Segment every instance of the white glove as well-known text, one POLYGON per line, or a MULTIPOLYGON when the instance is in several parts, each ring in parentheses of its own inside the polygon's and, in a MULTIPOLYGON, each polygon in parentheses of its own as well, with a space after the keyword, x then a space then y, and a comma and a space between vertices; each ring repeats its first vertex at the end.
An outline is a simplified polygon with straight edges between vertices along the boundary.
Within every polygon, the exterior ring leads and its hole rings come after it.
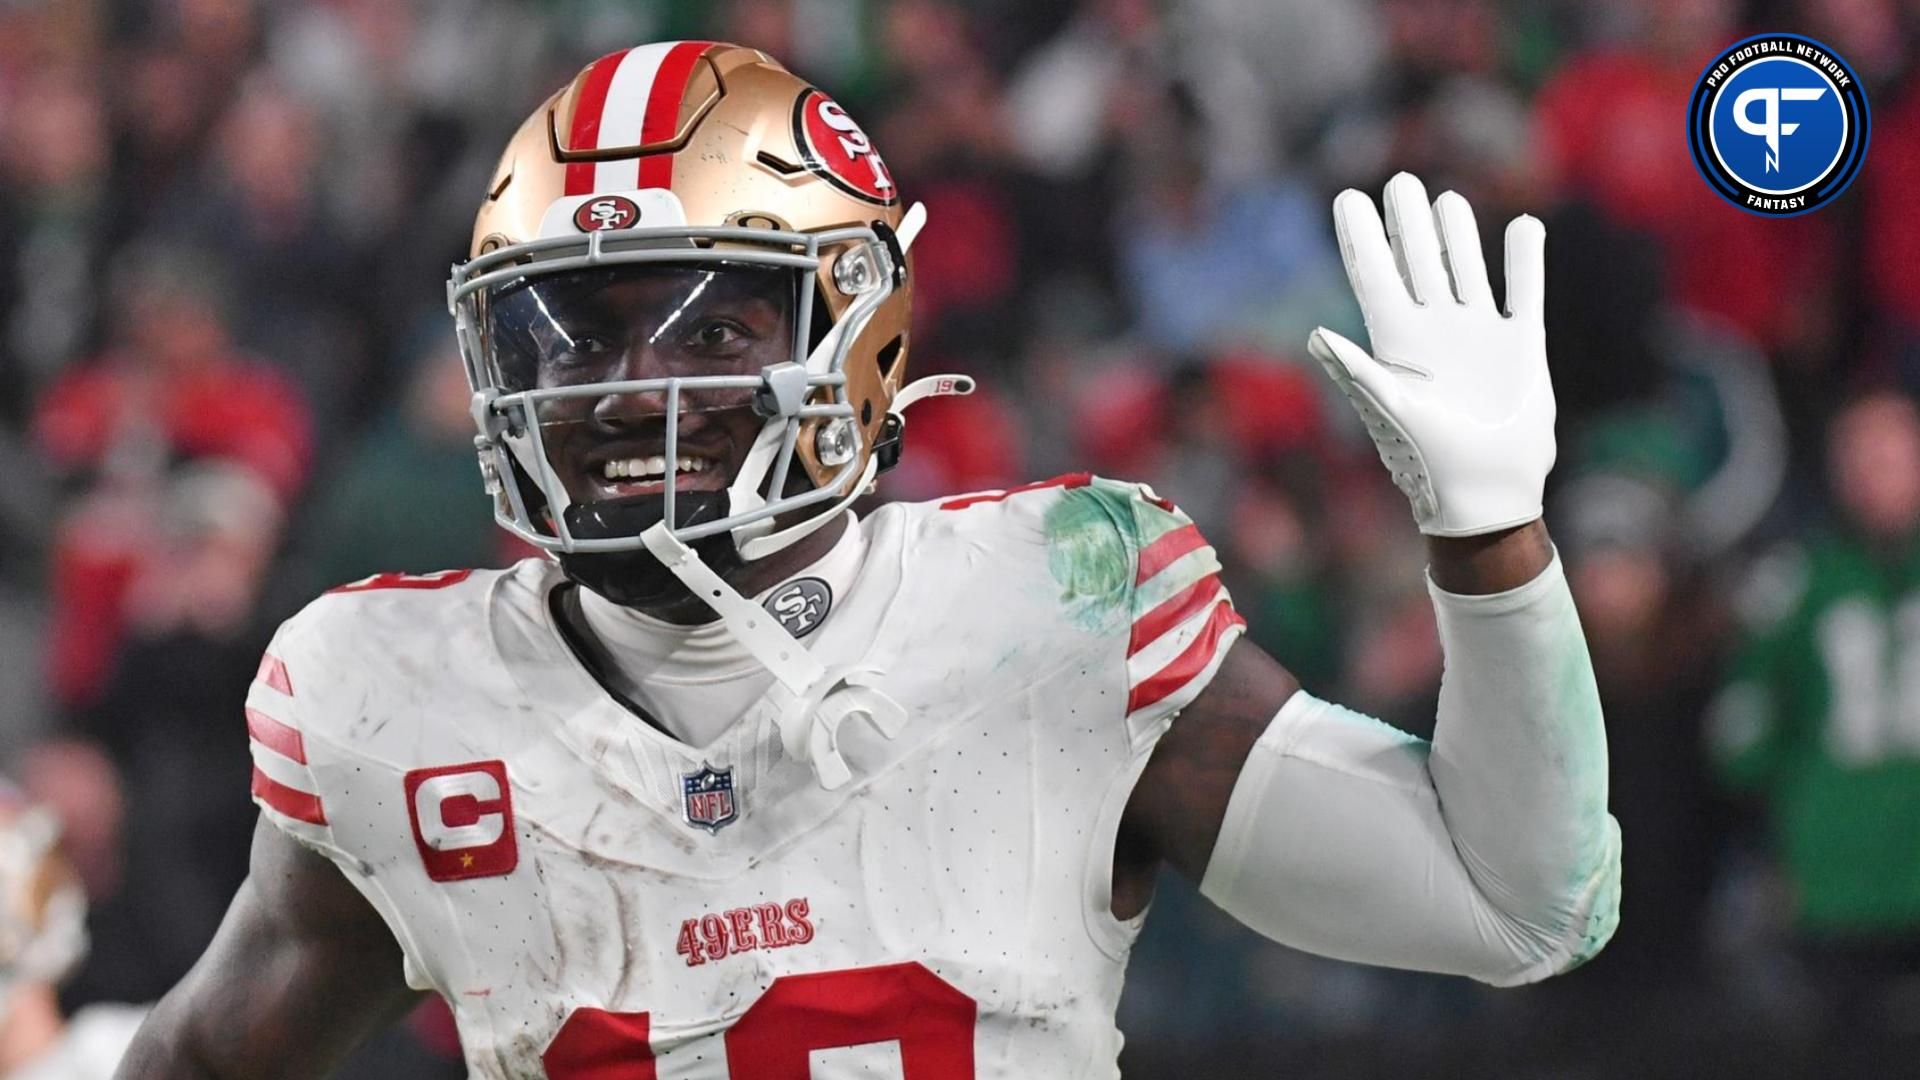
POLYGON ((1529 214, 1510 221, 1505 236, 1507 315, 1494 306, 1471 206, 1451 190, 1429 205, 1422 182, 1402 171, 1385 188, 1386 228, 1368 195, 1348 188, 1334 200, 1335 225, 1345 266, 1368 329, 1373 355, 1323 326, 1310 334, 1309 349, 1357 409, 1397 487, 1408 497, 1423 534, 1456 537, 1487 533, 1532 521, 1541 515, 1543 483, 1555 460, 1555 406, 1546 363, 1542 310, 1544 226, 1529 214))

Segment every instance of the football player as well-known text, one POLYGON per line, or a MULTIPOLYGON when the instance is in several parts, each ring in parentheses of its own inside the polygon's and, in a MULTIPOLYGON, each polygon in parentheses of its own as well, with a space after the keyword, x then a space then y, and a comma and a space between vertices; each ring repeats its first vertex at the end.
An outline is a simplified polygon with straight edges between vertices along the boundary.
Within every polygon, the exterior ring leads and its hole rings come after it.
POLYGON ((9 782, 0 781, 0 1078, 7 1080, 106 1080, 114 1071, 147 1011, 143 1006, 101 1003, 84 1007, 70 1017, 63 1017, 57 997, 58 988, 79 965, 87 951, 87 898, 78 874, 59 846, 60 825, 50 808, 33 804, 9 782))
POLYGON ((450 1003, 473 1076, 780 1080, 875 1074, 923 1080, 1116 1076, 1115 1002, 1158 866, 1171 863, 1228 912, 1272 939, 1332 956, 1520 984, 1570 969, 1595 953, 1617 922, 1619 838, 1608 812, 1605 737, 1584 640, 1539 509, 1555 443, 1541 316, 1543 228, 1526 216, 1508 228, 1506 313, 1495 307, 1467 202, 1396 176, 1379 211, 1358 191, 1338 197, 1335 222, 1374 352, 1320 330, 1310 347, 1360 412, 1430 544, 1432 594, 1447 660, 1432 745, 1312 695, 1242 634, 1212 549, 1176 506, 1142 486, 1079 475, 855 516, 848 508, 901 453, 912 401, 972 389, 959 375, 907 380, 913 243, 921 227, 865 131, 831 98, 748 47, 685 41, 638 47, 597 60, 526 119, 493 176, 449 296, 471 381, 481 470, 501 525, 549 554, 504 570, 380 576, 334 590, 282 627, 245 703, 260 815, 250 876, 204 959, 158 1007, 125 1066, 126 1078, 310 1078, 428 990, 450 1003))

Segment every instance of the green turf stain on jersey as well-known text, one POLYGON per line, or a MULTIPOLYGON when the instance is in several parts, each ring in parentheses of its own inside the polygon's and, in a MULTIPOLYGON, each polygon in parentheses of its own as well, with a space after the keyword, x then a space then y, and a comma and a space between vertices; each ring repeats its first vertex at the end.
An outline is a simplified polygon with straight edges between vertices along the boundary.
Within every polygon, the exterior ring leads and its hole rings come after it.
POLYGON ((1600 865, 1596 868, 1591 886, 1595 893, 1580 939, 1562 972, 1577 968, 1592 959, 1611 939, 1619 926, 1622 879, 1620 857, 1621 838, 1617 821, 1609 815, 1604 817, 1605 829, 1600 865))
POLYGON ((1095 632, 1128 620, 1134 554, 1138 548, 1131 489, 1117 491, 1097 481, 1092 485, 1068 490, 1046 512, 1043 520, 1050 574, 1061 589, 1060 600, 1077 624, 1095 632))
POLYGON ((1564 636, 1555 651, 1560 660, 1558 717, 1586 737, 1570 736, 1564 758, 1572 786, 1589 794, 1591 802, 1578 808, 1583 820, 1596 822, 1595 832, 1578 842, 1586 857, 1574 865, 1575 880, 1570 883, 1578 893, 1591 893, 1593 898, 1571 956, 1562 972, 1582 965, 1597 955, 1617 931, 1620 918, 1621 888, 1621 837, 1617 821, 1607 811, 1607 753, 1599 694, 1585 638, 1576 617, 1564 620, 1564 636))

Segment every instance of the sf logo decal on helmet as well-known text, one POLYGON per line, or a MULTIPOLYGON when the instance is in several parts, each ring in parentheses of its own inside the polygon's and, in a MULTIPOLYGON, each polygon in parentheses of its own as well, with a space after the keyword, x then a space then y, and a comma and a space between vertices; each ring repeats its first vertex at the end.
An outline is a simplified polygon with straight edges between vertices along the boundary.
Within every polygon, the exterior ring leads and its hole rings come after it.
POLYGON ((590 232, 625 229, 633 226, 641 216, 640 207, 631 199, 617 194, 591 199, 581 204, 574 214, 574 223, 581 232, 590 232))
POLYGON ((1715 57, 1707 66, 1693 92, 1688 119, 1690 148, 1697 168, 1716 193, 1745 211, 1766 216, 1793 216, 1819 208, 1844 191, 1858 173, 1867 149, 1871 121, 1863 88, 1851 68, 1821 42, 1794 34, 1766 34, 1742 40, 1715 57))
POLYGON ((897 193, 889 171, 867 135, 839 104, 818 89, 807 89, 797 100, 794 115, 794 138, 809 168, 847 194, 881 205, 893 205, 897 200, 897 193))

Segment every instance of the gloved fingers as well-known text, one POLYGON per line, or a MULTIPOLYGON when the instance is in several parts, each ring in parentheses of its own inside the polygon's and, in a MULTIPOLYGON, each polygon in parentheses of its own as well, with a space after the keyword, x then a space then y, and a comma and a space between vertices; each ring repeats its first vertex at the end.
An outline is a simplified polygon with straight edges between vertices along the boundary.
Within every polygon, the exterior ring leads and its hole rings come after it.
POLYGON ((1351 394, 1355 383, 1382 406, 1390 409, 1397 391, 1390 373, 1365 350, 1343 336, 1324 327, 1317 327, 1308 338, 1308 351, 1322 366, 1343 392, 1351 394))
POLYGON ((1434 215, 1438 222, 1443 254, 1451 274, 1454 295, 1465 305, 1493 308, 1493 300, 1482 252, 1480 238, 1474 213, 1468 201, 1456 192, 1448 191, 1441 194, 1434 203, 1434 215))
POLYGON ((1405 306, 1408 299, 1406 287, 1400 276, 1378 211, 1370 197, 1355 189, 1346 189, 1335 198, 1333 208, 1337 238, 1351 287, 1365 317, 1371 325, 1376 315, 1405 306))
POLYGON ((1436 304, 1453 298, 1442 256, 1440 239, 1436 227, 1434 210, 1428 199, 1424 185, 1410 173, 1402 172, 1389 179, 1384 196, 1386 232, 1407 286, 1414 299, 1423 304, 1436 304))
POLYGON ((1524 214, 1509 223, 1505 235, 1505 254, 1507 315, 1517 319, 1525 319, 1538 323, 1543 319, 1544 283, 1544 226, 1537 218, 1524 214))

